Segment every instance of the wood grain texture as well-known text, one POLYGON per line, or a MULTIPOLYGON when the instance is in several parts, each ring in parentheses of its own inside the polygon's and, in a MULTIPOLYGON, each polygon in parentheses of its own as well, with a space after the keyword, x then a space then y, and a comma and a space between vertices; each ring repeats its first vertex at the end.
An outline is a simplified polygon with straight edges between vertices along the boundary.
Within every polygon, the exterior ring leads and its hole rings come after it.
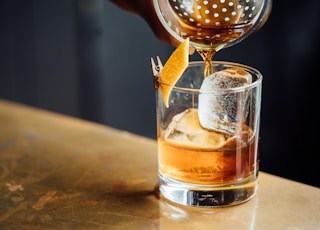
POLYGON ((0 99, 0 229, 185 229, 313 229, 320 229, 320 189, 261 172, 258 195, 248 202, 237 206, 219 209, 199 209, 175 206, 165 201, 157 196, 157 146, 156 141, 98 124, 6 101, 0 99))

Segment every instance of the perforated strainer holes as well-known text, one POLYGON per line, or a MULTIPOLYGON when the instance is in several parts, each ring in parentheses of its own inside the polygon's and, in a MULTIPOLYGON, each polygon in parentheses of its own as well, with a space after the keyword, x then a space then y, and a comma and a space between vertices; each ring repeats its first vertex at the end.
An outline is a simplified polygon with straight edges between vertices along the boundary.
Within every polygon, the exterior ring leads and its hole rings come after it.
POLYGON ((259 0, 169 0, 170 5, 177 15, 187 24, 198 27, 203 26, 225 26, 237 24, 245 24, 250 22, 259 12, 260 6, 263 1, 259 0))

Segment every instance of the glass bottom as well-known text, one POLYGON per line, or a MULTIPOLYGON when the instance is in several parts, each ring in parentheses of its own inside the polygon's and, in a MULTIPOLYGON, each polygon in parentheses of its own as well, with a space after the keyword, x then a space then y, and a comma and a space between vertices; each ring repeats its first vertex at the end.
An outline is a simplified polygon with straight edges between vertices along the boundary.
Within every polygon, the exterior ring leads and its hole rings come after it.
POLYGON ((159 177, 159 189, 162 196, 166 199, 174 203, 186 206, 202 207, 206 208, 221 207, 231 206, 243 203, 249 200, 254 197, 258 188, 258 181, 257 177, 253 177, 253 178, 242 183, 235 184, 229 185, 212 186, 204 185, 198 185, 183 183, 167 178, 160 174, 159 177))

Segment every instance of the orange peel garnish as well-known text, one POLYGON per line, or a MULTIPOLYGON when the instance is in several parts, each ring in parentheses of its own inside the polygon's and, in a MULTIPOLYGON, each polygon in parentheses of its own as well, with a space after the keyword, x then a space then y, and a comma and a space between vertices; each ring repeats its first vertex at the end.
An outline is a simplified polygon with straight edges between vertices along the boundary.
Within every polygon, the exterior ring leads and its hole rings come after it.
POLYGON ((164 103, 167 108, 169 107, 169 97, 173 87, 179 79, 187 67, 189 62, 189 38, 186 38, 174 51, 169 58, 162 69, 159 74, 160 82, 163 83, 159 86, 164 103))

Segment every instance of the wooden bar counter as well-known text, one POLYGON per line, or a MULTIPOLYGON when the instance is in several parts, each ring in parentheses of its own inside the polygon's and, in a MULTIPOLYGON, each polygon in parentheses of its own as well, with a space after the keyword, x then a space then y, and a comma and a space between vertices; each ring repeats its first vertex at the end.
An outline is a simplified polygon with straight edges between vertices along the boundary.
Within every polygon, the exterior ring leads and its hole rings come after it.
POLYGON ((307 185, 261 172, 258 192, 255 198, 238 206, 217 209, 200 209, 180 207, 167 203, 157 196, 157 152, 156 141, 98 124, 38 109, 4 100, 0 100, 0 229, 96 229, 151 229, 184 229, 206 229, 239 230, 246 229, 289 230, 313 230, 320 229, 320 189, 307 185))

